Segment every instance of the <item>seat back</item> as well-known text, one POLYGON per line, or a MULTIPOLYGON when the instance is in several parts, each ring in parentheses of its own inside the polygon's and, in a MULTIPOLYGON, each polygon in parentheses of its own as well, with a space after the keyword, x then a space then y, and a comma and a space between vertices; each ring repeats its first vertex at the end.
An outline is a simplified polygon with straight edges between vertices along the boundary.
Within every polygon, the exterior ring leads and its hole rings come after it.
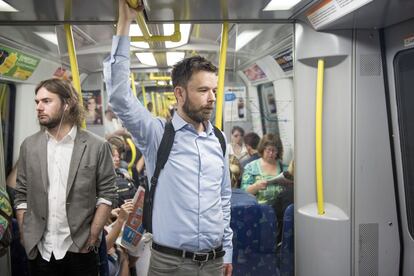
POLYGON ((278 275, 276 252, 277 225, 276 218, 273 208, 268 205, 248 205, 244 206, 234 206, 230 209, 232 213, 230 226, 233 230, 233 275, 278 275))
POLYGON ((285 276, 294 276, 294 205, 290 204, 286 209, 284 214, 283 223, 282 238, 282 242, 280 252, 280 261, 279 259, 280 267, 280 275, 285 276))

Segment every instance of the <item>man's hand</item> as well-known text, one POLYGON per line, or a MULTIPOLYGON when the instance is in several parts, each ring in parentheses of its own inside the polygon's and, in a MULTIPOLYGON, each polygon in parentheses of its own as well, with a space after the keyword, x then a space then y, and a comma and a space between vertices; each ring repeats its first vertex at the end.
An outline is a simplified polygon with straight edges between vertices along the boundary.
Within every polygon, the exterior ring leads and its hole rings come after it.
POLYGON ((23 224, 24 216, 27 210, 25 209, 19 209, 17 210, 16 211, 16 216, 19 228, 20 238, 20 242, 23 247, 24 245, 24 239, 23 232, 24 234, 23 224))
POLYGON ((129 28, 131 23, 137 16, 138 12, 143 11, 144 7, 141 1, 139 0, 140 3, 137 8, 131 8, 126 1, 127 0, 119 0, 119 14, 117 26, 117 35, 128 35, 129 33, 129 28))
POLYGON ((231 276, 232 274, 232 269, 233 271, 232 264, 230 263, 225 263, 224 266, 223 271, 223 275, 226 276, 231 276))
POLYGON ((98 240, 98 236, 90 234, 87 241, 85 245, 81 250, 80 253, 87 253, 91 251, 90 249, 94 247, 99 247, 99 244, 97 244, 98 240))

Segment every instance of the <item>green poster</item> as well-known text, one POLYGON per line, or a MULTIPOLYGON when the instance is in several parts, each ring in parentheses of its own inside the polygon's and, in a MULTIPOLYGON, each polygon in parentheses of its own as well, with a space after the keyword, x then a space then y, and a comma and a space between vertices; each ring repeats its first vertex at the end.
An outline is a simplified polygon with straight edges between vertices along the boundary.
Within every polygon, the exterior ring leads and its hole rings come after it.
POLYGON ((17 50, 0 45, 0 75, 9 77, 21 80, 27 80, 32 74, 38 65, 40 61, 40 59, 23 53, 17 50))

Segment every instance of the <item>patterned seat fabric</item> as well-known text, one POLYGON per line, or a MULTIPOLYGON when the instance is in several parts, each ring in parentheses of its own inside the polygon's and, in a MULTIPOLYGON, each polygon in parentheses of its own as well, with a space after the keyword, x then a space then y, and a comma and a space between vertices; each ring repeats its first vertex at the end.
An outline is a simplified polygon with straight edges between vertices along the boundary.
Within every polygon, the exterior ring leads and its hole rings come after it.
POLYGON ((277 229, 276 217, 273 208, 268 205, 249 205, 247 206, 234 206, 231 210, 231 227, 233 231, 233 275, 279 275, 277 267, 276 247, 277 229))
POLYGON ((280 276, 294 276, 294 207, 291 203, 286 209, 284 215, 283 221, 282 242, 280 252, 280 276))

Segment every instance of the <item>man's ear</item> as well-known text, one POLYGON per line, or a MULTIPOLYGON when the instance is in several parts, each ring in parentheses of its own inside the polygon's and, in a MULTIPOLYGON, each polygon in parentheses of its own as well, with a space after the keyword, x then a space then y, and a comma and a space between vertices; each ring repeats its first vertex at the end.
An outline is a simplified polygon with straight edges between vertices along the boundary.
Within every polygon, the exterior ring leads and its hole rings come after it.
POLYGON ((180 103, 184 102, 185 98, 185 93, 184 89, 180 86, 176 86, 174 89, 174 94, 176 98, 178 103, 180 103))

